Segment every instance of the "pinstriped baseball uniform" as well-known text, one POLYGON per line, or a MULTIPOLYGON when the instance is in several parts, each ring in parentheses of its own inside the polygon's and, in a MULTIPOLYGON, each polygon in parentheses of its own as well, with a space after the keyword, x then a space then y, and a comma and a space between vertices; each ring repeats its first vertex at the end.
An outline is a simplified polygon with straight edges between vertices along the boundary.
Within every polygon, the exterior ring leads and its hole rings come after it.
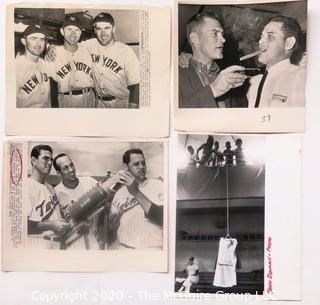
POLYGON ((92 69, 92 59, 87 49, 79 45, 75 52, 70 52, 65 49, 64 46, 60 46, 56 47, 56 58, 54 62, 47 62, 49 69, 50 76, 58 83, 59 97, 59 107, 64 108, 95 108, 95 98, 93 90, 88 88, 93 88, 92 69), (76 91, 82 89, 88 89, 87 92, 78 95, 64 94, 62 93, 67 93, 71 91, 76 91))
MULTIPOLYGON (((57 197, 52 186, 47 183, 43 184, 39 182, 32 178, 28 177, 26 181, 26 186, 27 194, 26 198, 28 215, 28 219, 32 221, 42 222, 45 221, 61 221, 62 219, 60 212, 59 202, 57 197)), ((29 248, 36 248, 51 249, 49 248, 59 249, 60 246, 60 242, 51 242, 43 238, 46 236, 55 236, 52 231, 45 231, 40 234, 28 235, 27 243, 29 248)))
MULTIPOLYGON (((91 177, 78 177, 79 183, 76 188, 72 189, 65 187, 62 182, 55 187, 55 191, 59 199, 62 210, 65 210, 71 201, 71 200, 76 201, 85 193, 89 190, 93 188, 98 182, 91 177)), ((88 235, 89 243, 89 249, 99 249, 99 246, 92 230, 91 229, 88 235)), ((84 238, 80 238, 71 245, 68 249, 85 249, 85 242, 84 238)), ((93 225, 93 220, 92 223, 93 225)))
MULTIPOLYGON (((128 247, 141 249, 146 248, 162 248, 163 233, 162 228, 154 223, 149 221, 145 216, 144 211, 137 201, 128 191, 126 187, 123 187, 116 193, 111 205, 110 218, 112 220, 112 214, 122 213, 120 220, 120 224, 117 233, 118 242, 123 245, 128 247)), ((163 205, 163 182, 158 179, 147 178, 143 183, 139 185, 139 190, 150 200, 157 205, 163 205)))
POLYGON ((93 63, 93 75, 95 88, 97 95, 102 97, 109 96, 114 96, 116 99, 109 101, 102 101, 97 98, 98 107, 105 108, 129 108, 129 93, 128 86, 138 84, 140 79, 140 72, 138 59, 131 47, 119 41, 114 41, 111 45, 103 46, 99 43, 97 39, 93 38, 83 42, 81 44, 86 47, 91 55, 93 63))
POLYGON ((37 62, 33 62, 28 60, 25 55, 18 55, 16 58, 16 96, 17 108, 46 108, 51 107, 50 87, 50 83, 48 75, 47 65, 43 59, 39 58, 37 62))

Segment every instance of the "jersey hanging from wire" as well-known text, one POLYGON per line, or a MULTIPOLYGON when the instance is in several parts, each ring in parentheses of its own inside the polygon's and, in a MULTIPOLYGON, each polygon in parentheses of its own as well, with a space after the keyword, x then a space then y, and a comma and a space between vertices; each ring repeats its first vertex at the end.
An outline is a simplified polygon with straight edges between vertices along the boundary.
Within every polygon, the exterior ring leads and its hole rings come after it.
POLYGON ((223 287, 231 287, 237 285, 236 276, 236 267, 237 259, 235 251, 238 243, 236 239, 230 237, 229 232, 229 184, 228 169, 229 165, 227 163, 226 170, 226 201, 227 205, 226 207, 227 233, 226 237, 220 238, 219 245, 218 255, 215 273, 213 284, 214 286, 223 287))
POLYGON ((223 287, 231 287, 237 285, 236 276, 236 267, 237 259, 235 251, 238 243, 236 239, 232 238, 222 237, 219 242, 219 246, 218 255, 215 273, 213 284, 214 286, 223 287))

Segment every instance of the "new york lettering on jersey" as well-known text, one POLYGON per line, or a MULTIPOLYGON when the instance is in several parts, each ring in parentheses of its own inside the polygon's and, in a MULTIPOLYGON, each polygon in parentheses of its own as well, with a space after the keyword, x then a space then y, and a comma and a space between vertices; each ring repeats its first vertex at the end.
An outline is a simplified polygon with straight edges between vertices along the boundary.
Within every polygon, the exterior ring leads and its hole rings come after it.
MULTIPOLYGON (((66 63, 58 69, 56 73, 59 78, 64 79, 72 70, 71 63, 66 63)), ((83 72, 89 76, 90 76, 91 70, 92 68, 86 64, 82 62, 73 61, 76 71, 83 72)))
POLYGON ((110 95, 114 96, 118 99, 128 99, 129 95, 128 85, 127 80, 126 69, 124 65, 124 59, 116 58, 118 57, 110 52, 112 54, 104 55, 101 51, 101 54, 93 53, 92 55, 94 74, 93 74, 95 81, 95 89, 99 96, 105 96, 110 95))
POLYGON ((17 91, 17 107, 34 107, 38 108, 45 107, 50 107, 50 86, 49 77, 45 63, 41 58, 38 62, 28 61, 24 55, 22 55, 17 57, 16 62, 17 91))
POLYGON ((21 90, 22 90, 27 94, 33 93, 32 92, 33 90, 40 86, 44 82, 48 82, 49 79, 46 73, 41 73, 41 72, 37 74, 34 74, 22 85, 21 90))
MULTIPOLYGON (((92 60, 90 55, 86 48, 79 46, 75 52, 70 52, 65 49, 64 46, 59 46, 56 48, 57 54, 57 59, 53 62, 48 61, 46 62, 49 68, 50 75, 58 84, 60 93, 68 92, 73 90, 77 90, 85 88, 93 88, 92 69, 92 60)), ((76 104, 82 103, 78 99, 79 97, 71 97, 77 100, 76 104)), ((58 100, 64 100, 69 97, 64 97, 60 96, 58 100)))
POLYGON ((91 54, 93 63, 100 63, 101 65, 102 66, 107 68, 117 74, 122 70, 124 70, 123 67, 120 66, 119 63, 111 58, 105 56, 101 56, 97 54, 91 54))
POLYGON ((130 93, 128 87, 129 86, 139 83, 140 76, 138 59, 131 47, 119 41, 115 41, 109 46, 102 46, 95 38, 82 42, 82 43, 88 50, 91 55, 93 67, 93 75, 95 88, 97 95, 102 97, 109 96, 114 96, 116 101, 121 101, 128 102, 129 95, 130 93))

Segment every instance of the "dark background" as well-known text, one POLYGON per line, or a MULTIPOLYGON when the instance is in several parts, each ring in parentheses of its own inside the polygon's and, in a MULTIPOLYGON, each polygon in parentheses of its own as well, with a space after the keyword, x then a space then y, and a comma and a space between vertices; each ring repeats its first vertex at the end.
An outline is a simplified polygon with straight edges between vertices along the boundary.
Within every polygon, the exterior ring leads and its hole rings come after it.
MULTIPOLYGON (((246 163, 238 165, 233 164, 228 167, 190 166, 182 163, 178 166, 177 179, 176 241, 175 266, 176 277, 183 277, 182 271, 189 257, 194 256, 200 271, 199 283, 191 288, 191 292, 204 293, 214 293, 221 291, 232 293, 241 293, 262 294, 264 287, 264 243, 265 221, 265 143, 263 137, 248 137, 241 135, 243 152, 246 163), (226 236, 227 230, 227 197, 229 201, 229 232, 232 237, 237 239, 238 262, 236 271, 237 277, 237 285, 229 288, 214 287, 213 283, 220 238, 226 236)), ((179 135, 178 150, 180 160, 186 152, 186 146, 191 145, 196 150, 206 139, 208 135, 179 135)), ((224 144, 227 140, 231 142, 231 148, 235 149, 234 139, 240 136, 220 135, 214 135, 214 140, 220 142, 220 152, 225 149, 224 144)))

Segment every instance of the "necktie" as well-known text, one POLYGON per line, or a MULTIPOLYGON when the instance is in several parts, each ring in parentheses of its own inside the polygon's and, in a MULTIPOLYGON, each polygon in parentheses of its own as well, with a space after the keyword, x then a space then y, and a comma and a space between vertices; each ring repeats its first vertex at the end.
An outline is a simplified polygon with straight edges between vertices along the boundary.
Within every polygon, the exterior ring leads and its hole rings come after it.
POLYGON ((260 101, 263 87, 264 84, 268 74, 268 70, 265 70, 265 71, 261 80, 258 88, 256 100, 255 104, 255 108, 258 108, 259 106, 260 101))

